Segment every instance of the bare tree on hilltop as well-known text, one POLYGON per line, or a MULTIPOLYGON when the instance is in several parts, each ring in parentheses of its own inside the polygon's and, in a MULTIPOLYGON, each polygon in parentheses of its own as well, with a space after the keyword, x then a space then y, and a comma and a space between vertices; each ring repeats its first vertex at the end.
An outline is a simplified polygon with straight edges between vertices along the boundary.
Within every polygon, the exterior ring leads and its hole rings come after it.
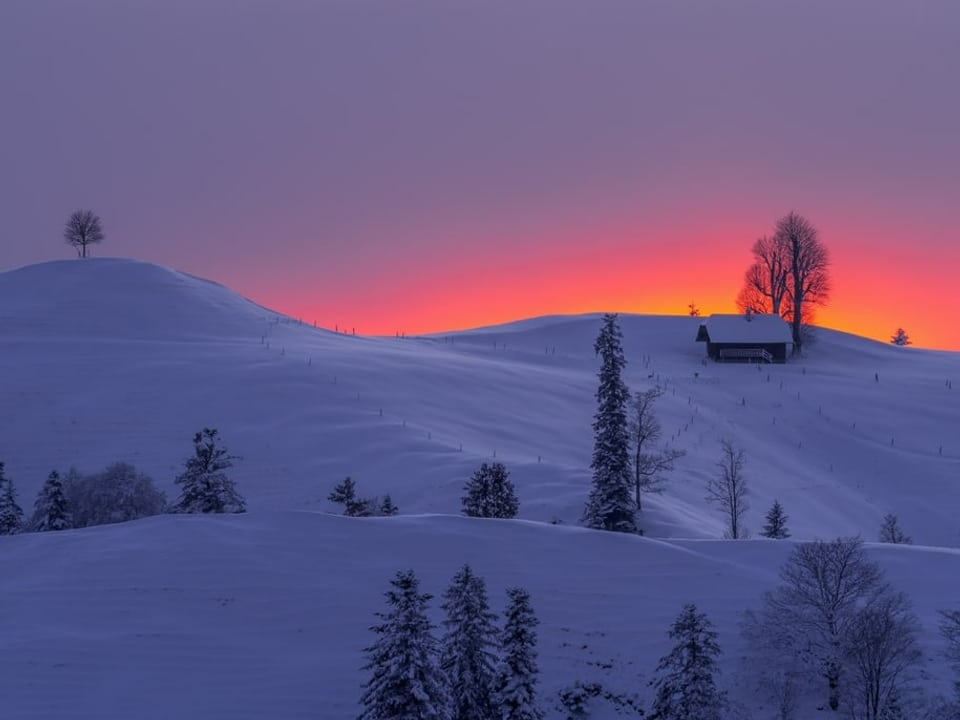
POLYGON ((831 287, 829 269, 829 254, 816 229, 808 220, 798 213, 791 211, 776 222, 774 234, 757 239, 752 248, 754 261, 745 273, 743 285, 736 300, 739 310, 778 314, 791 323, 794 342, 794 353, 799 354, 804 340, 802 332, 803 326, 812 322, 814 306, 823 304, 828 300, 831 287))
POLYGON ((101 242, 105 237, 100 218, 93 212, 89 210, 77 210, 72 213, 66 222, 64 229, 64 238, 67 243, 76 249, 79 257, 87 258, 87 246, 93 244, 101 242))

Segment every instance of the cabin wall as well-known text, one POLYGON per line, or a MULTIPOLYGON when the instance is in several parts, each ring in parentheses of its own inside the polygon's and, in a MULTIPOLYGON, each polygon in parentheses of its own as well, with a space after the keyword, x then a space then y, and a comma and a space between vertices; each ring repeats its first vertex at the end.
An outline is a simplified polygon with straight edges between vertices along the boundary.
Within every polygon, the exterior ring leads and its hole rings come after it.
MULTIPOLYGON (((788 352, 786 343, 721 343, 707 342, 707 353, 710 358, 717 360, 721 349, 754 349, 761 348, 767 350, 773 358, 773 362, 781 364, 786 363, 788 352)), ((745 359, 739 362, 749 362, 749 360, 745 359)), ((737 362, 737 360, 729 360, 728 362, 737 362)))

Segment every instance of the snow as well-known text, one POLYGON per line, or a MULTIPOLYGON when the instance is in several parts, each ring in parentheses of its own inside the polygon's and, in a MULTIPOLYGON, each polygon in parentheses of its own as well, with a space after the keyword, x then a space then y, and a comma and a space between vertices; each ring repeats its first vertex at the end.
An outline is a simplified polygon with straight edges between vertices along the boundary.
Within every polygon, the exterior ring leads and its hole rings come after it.
POLYGON ((752 313, 750 315, 740 314, 713 314, 704 321, 711 342, 718 343, 784 343, 793 346, 792 332, 788 324, 779 315, 752 313))
POLYGON ((52 468, 94 471, 120 460, 150 474, 170 496, 197 429, 215 426, 238 461, 231 473, 251 513, 228 517, 169 516, 79 531, 0 537, 0 695, 15 718, 356 717, 363 653, 390 577, 399 569, 417 569, 423 589, 438 596, 464 561, 487 579, 493 608, 502 611, 506 586, 525 585, 540 618, 542 689, 549 696, 578 680, 599 679, 619 691, 649 695, 644 683, 669 644, 665 633, 684 603, 694 601, 715 621, 727 659, 738 654, 737 615, 772 585, 791 542, 721 541, 723 517, 702 500, 725 436, 745 448, 751 507, 744 522, 756 534, 775 497, 783 504, 794 541, 860 533, 873 540, 886 513, 894 512, 918 546, 871 546, 870 553, 911 597, 922 622, 932 684, 946 689, 946 667, 937 657, 936 612, 960 598, 957 508, 960 504, 960 399, 946 383, 960 374, 960 355, 898 347, 821 329, 802 360, 768 367, 703 363, 703 345, 694 342, 700 318, 621 316, 629 387, 640 391, 659 380, 667 389, 656 410, 673 445, 686 451, 662 496, 649 498, 641 522, 649 538, 627 537, 575 528, 588 492, 599 316, 537 318, 502 327, 408 339, 352 337, 314 328, 271 312, 216 284, 143 262, 101 259, 50 263, 0 273, 0 457, 26 511, 52 468), (508 466, 520 500, 520 521, 454 518, 466 478, 493 455, 508 466), (344 518, 323 514, 335 509, 325 496, 346 474, 354 477, 360 496, 390 494, 404 515, 393 518, 344 518))

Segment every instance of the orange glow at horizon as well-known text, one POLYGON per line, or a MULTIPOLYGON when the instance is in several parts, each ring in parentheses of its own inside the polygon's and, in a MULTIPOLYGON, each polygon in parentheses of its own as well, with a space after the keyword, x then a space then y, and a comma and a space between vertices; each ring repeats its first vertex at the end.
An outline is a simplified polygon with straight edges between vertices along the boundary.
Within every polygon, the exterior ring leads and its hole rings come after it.
MULTIPOLYGON (((269 299, 275 308, 319 325, 369 335, 419 335, 494 325, 542 315, 562 315, 606 311, 643 314, 684 315, 690 302, 695 302, 702 315, 736 311, 735 298, 750 257, 750 242, 739 228, 714 237, 706 248, 679 238, 670 238, 652 248, 623 240, 586 247, 565 243, 550 251, 509 258, 471 257, 439 265, 405 267, 394 280, 382 278, 350 297, 337 298, 335 302, 278 296, 269 299)), ((960 252, 953 251, 958 262, 906 263, 907 251, 892 243, 884 244, 867 260, 860 246, 835 244, 826 239, 832 254, 833 293, 829 304, 816 310, 816 324, 886 342, 898 327, 904 327, 917 347, 960 351, 960 328, 932 310, 942 303, 943 288, 952 286, 951 269, 960 265, 960 252)))

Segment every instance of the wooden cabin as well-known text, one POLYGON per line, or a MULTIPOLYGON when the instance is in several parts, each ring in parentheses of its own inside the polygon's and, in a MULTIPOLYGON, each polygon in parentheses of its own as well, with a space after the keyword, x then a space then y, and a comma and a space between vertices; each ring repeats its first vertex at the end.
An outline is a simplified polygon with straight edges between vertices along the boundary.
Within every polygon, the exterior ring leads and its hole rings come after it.
POLYGON ((745 314, 713 314, 700 325, 696 341, 707 343, 707 356, 719 362, 785 363, 793 348, 792 330, 786 321, 776 314, 762 314, 749 312, 745 314))

